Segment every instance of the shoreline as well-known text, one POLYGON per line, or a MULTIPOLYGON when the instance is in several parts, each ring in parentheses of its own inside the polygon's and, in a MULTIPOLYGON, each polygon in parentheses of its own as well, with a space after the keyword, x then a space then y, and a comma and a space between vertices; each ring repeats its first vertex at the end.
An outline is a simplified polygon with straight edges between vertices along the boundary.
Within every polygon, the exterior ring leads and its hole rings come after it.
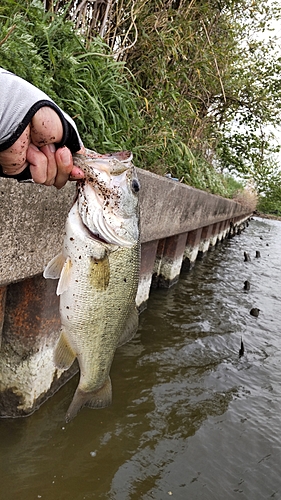
POLYGON ((271 214, 264 214, 260 212, 255 211, 254 213, 253 211, 253 216, 261 218, 274 220, 281 221, 281 216, 279 216, 271 214))

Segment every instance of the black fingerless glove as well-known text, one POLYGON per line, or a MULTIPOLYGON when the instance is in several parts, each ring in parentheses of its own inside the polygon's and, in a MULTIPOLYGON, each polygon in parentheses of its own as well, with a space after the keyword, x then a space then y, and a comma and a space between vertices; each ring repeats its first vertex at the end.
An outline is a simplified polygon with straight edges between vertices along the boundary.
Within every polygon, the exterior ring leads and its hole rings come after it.
MULTIPOLYGON (((60 143, 56 144, 57 148, 67 146, 73 154, 77 152, 83 145, 74 121, 64 112, 43 92, 26 81, 0 67, 0 152, 6 150, 14 144, 21 135, 30 122, 34 115, 41 107, 46 106, 50 107, 56 111, 61 120, 63 128, 63 137, 60 143)), ((0 177, 15 178, 18 180, 27 180, 32 178, 28 167, 23 170, 20 174, 14 175, 8 175, 4 174, 0 165, 0 177)))

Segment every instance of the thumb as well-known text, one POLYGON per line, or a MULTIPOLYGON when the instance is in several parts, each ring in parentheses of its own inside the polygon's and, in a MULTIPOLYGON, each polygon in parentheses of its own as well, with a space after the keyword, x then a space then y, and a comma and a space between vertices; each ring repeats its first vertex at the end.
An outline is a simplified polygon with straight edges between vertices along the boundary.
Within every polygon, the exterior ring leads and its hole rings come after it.
POLYGON ((73 164, 72 155, 70 151, 67 147, 63 147, 58 149, 55 154, 57 165, 57 175, 54 183, 55 187, 59 189, 64 186, 67 181, 68 181, 70 173, 71 172, 73 168, 73 164))

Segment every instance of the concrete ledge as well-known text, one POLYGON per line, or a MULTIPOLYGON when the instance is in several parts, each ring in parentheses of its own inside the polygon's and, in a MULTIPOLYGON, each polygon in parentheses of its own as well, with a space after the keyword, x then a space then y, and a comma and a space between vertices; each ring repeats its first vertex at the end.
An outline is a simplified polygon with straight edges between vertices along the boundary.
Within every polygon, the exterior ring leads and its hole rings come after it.
POLYGON ((56 188, 42 186, 31 183, 19 183, 15 180, 0 179, 0 212, 1 216, 0 223, 1 250, 0 269, 0 286, 17 281, 42 273, 44 266, 60 249, 62 244, 65 221, 69 210, 73 202, 76 190, 75 183, 68 183, 60 192, 56 188))
MULTIPOLYGON (((79 370, 76 364, 67 372, 57 371, 53 361, 53 353, 59 335, 60 323, 58 298, 55 293, 56 281, 43 279, 42 274, 45 264, 61 250, 66 217, 75 196, 75 183, 70 183, 62 190, 30 184, 20 184, 13 180, 1 179, 0 184, 0 224, 1 246, 0 275, 0 417, 28 416, 79 370)), ((152 287, 170 287, 177 281, 182 268, 191 269, 197 258, 202 257, 210 248, 226 238, 233 237, 246 227, 250 213, 244 207, 232 201, 217 197, 145 171, 138 170, 141 185, 140 216, 141 238, 141 267, 137 303, 140 311, 144 309, 152 287)))
MULTIPOLYGON (((1 249, 0 274, 0 286, 36 275, 43 271, 45 265, 61 249, 65 220, 75 195, 75 183, 69 183, 60 191, 53 188, 27 183, 19 183, 15 180, 0 179, 0 212, 1 216, 0 225, 1 249)), ((143 170, 137 169, 141 185, 140 205, 141 209, 140 226, 142 243, 161 239, 190 231, 236 217, 242 217, 246 213, 251 214, 242 205, 218 196, 215 196, 143 170)))
POLYGON ((242 217, 246 214, 252 213, 240 204, 228 199, 210 194, 164 177, 161 177, 150 172, 138 169, 138 173, 141 186, 141 241, 144 242, 168 237, 177 234, 188 232, 198 228, 208 226, 229 219, 242 217))

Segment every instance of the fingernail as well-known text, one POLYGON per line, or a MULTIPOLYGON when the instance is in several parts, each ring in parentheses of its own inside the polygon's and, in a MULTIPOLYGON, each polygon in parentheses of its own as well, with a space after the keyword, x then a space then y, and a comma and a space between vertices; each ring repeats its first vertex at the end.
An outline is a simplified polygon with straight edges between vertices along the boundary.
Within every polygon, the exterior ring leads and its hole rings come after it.
POLYGON ((75 165, 70 174, 70 180, 76 180, 83 179, 84 177, 84 172, 77 167, 76 168, 75 165))
POLYGON ((48 145, 49 147, 50 152, 54 153, 56 150, 56 148, 54 144, 52 143, 48 145))
POLYGON ((66 147, 62 149, 61 154, 61 160, 64 166, 68 166, 71 162, 71 154, 69 150, 66 147))
POLYGON ((36 151, 40 151, 39 148, 32 143, 30 143, 28 147, 29 147, 36 151))

